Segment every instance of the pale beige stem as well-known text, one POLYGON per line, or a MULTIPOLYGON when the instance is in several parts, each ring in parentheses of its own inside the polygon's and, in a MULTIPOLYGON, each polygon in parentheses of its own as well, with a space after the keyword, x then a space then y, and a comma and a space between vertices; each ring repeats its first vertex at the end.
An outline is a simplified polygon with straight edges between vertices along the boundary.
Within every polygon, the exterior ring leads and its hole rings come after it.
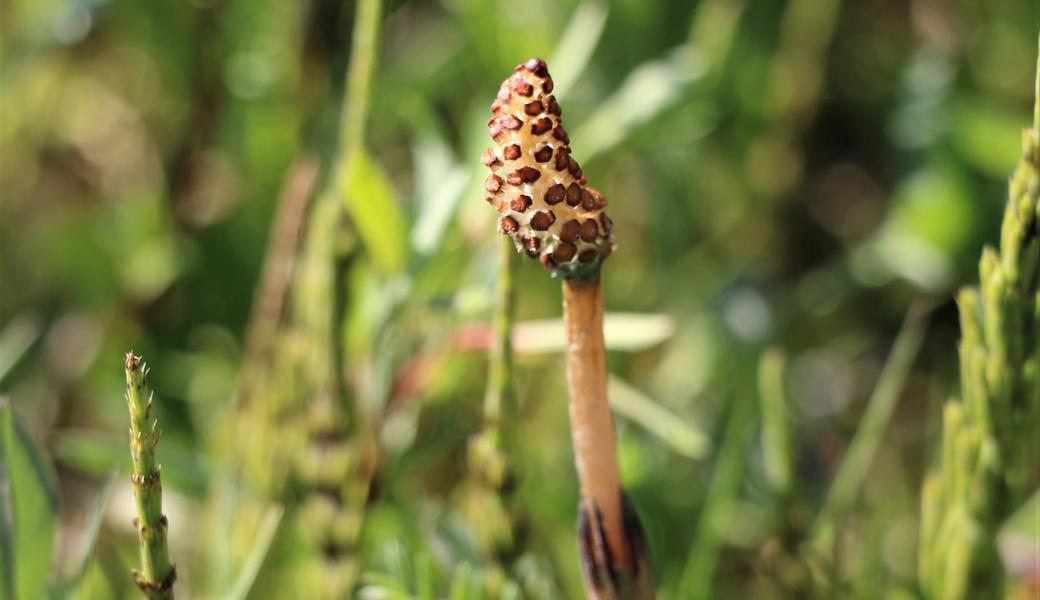
POLYGON ((602 290, 598 276, 589 280, 563 280, 563 299, 566 336, 566 373, 569 395, 569 412, 576 463, 583 502, 591 516, 599 512, 614 568, 626 571, 630 560, 624 531, 621 502, 621 489, 617 458, 613 418, 608 405, 605 348, 603 334, 603 307, 602 290))

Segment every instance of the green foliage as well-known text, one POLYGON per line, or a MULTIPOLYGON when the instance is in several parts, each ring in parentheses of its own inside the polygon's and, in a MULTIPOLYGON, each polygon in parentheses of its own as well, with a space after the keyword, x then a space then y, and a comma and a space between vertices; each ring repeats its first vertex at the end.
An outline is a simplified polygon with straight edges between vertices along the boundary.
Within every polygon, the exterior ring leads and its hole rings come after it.
POLYGON ((238 576, 227 593, 220 596, 224 600, 244 600, 248 597, 254 586, 260 570, 268 554, 282 518, 284 511, 278 507, 271 507, 264 514, 256 532, 256 536, 252 547, 249 551, 238 576))
POLYGON ((3 587, 4 597, 17 600, 38 598, 43 596, 50 580, 58 515, 58 491, 55 476, 44 454, 13 414, 8 400, 0 397, 0 516, 0 583, 3 587))
POLYGON ((343 187, 343 193, 362 240, 371 254, 375 266, 385 273, 395 273, 403 267, 407 244, 404 221, 399 202, 387 176, 365 151, 359 150, 352 155, 345 169, 347 175, 343 187))
POLYGON ((114 469, 110 472, 98 496, 93 509, 84 528, 84 539, 79 550, 80 556, 74 566, 74 570, 60 582, 57 588, 59 596, 74 598, 80 592, 94 557, 105 512, 107 510, 110 498, 119 474, 118 470, 114 469))
POLYGON ((937 470, 927 476, 922 497, 922 526, 918 576, 923 590, 929 598, 969 598, 981 593, 995 597, 1003 594, 1005 571, 996 547, 999 528, 1034 491, 1039 480, 1036 461, 1040 447, 1036 434, 1040 419, 1040 225, 1040 57, 1037 67, 1036 121, 1023 132, 1021 159, 1010 180, 999 248, 985 247, 979 266, 980 288, 964 288, 958 296, 962 334, 959 348, 962 400, 947 402, 943 414, 943 443, 937 470))
POLYGON ((141 569, 133 571, 133 580, 149 599, 172 599, 176 570, 171 562, 168 546, 168 521, 163 509, 161 470, 156 451, 160 434, 157 418, 153 415, 154 397, 146 381, 148 369, 140 357, 131 352, 126 355, 125 369, 126 385, 125 399, 129 410, 130 432, 131 476, 135 509, 133 524, 137 531, 141 569))

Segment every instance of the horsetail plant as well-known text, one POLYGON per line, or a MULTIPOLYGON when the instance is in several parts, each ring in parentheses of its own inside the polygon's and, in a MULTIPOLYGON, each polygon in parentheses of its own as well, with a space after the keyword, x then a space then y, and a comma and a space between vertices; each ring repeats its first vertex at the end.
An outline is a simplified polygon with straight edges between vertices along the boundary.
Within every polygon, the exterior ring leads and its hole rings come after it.
POLYGON ((152 414, 153 395, 147 385, 146 378, 148 370, 141 358, 130 352, 125 356, 126 398, 130 415, 130 446, 132 462, 131 479, 137 515, 134 522, 138 535, 141 564, 141 571, 133 571, 134 582, 149 598, 170 599, 174 597, 172 588, 176 577, 176 569, 170 561, 167 543, 168 521, 162 510, 162 490, 160 468, 155 456, 159 436, 157 421, 152 414))
POLYGON ((581 494, 578 525, 579 541, 587 598, 654 598, 653 580, 642 529, 621 488, 612 415, 608 406, 600 267, 613 248, 612 221, 604 211, 606 200, 600 192, 586 186, 586 176, 571 154, 569 137, 561 122, 561 109, 553 93, 553 81, 543 60, 533 58, 515 67, 514 73, 503 82, 490 109, 494 116, 488 121, 489 133, 499 148, 487 148, 481 160, 492 172, 485 182, 485 198, 499 213, 498 230, 512 239, 518 251, 538 260, 552 275, 562 279, 570 421, 581 494))
POLYGON ((498 261, 497 287, 493 321, 494 338, 489 354, 487 383, 482 414, 482 429, 468 441, 467 458, 472 486, 467 487, 465 506, 467 514, 472 516, 478 536, 485 551, 501 563, 515 556, 517 525, 510 496, 514 475, 510 466, 510 455, 513 448, 509 428, 505 426, 515 417, 516 409, 513 376, 512 330, 515 312, 515 297, 514 278, 516 262, 512 243, 504 238, 497 247, 498 261))
POLYGON ((1023 155, 1009 182, 1009 197, 1003 219, 999 249, 985 248, 980 263, 980 287, 964 289, 957 295, 962 333, 959 349, 962 400, 947 402, 943 412, 943 436, 938 468, 926 478, 922 492, 922 520, 919 559, 919 582, 926 597, 956 600, 971 597, 1001 597, 1005 576, 997 549, 997 530, 1036 487, 1040 420, 1040 60, 1038 56, 1034 124, 1023 132, 1023 155))

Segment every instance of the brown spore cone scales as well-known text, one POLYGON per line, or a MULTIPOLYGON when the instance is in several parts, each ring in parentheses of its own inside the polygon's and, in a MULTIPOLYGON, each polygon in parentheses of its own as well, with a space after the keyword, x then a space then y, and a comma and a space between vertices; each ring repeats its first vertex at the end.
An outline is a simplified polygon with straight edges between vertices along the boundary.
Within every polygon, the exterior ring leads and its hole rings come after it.
POLYGON ((586 177, 571 153, 568 136, 562 124, 560 105, 552 94, 553 82, 544 61, 534 57, 516 67, 513 74, 503 82, 491 107, 492 117, 488 123, 489 132, 498 147, 485 150, 481 161, 492 171, 485 183, 485 198, 500 213, 498 230, 513 238, 518 251, 537 259, 554 274, 567 278, 579 278, 593 275, 613 248, 612 221, 603 210, 606 202, 602 194, 586 185, 586 177))

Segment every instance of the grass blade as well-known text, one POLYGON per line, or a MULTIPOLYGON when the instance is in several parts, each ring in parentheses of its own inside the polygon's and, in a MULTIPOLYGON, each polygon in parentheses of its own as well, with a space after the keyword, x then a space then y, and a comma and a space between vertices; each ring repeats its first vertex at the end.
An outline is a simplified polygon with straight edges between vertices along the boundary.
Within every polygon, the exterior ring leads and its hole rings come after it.
POLYGON ((21 314, 10 321, 0 333, 0 385, 4 382, 6 377, 29 349, 40 333, 42 328, 39 319, 34 315, 21 314))
POLYGON ((610 376, 608 383, 608 394, 610 406, 616 414, 621 416, 636 424, 662 441, 667 447, 681 455, 694 460, 704 458, 710 447, 710 441, 702 431, 682 419, 625 381, 615 376, 610 376))
POLYGON ((581 148, 587 164, 599 156, 608 152, 618 145, 637 127, 659 115, 675 102, 688 85, 703 76, 704 69, 700 59, 690 54, 688 46, 681 46, 665 57, 644 63, 632 71, 615 92, 600 103, 598 109, 584 121, 580 125, 573 135, 575 146, 581 148))
POLYGON ((100 491, 89 519, 86 523, 83 546, 76 568, 69 579, 61 586, 70 591, 75 591, 86 574, 94 553, 107 506, 119 474, 119 468, 111 470, 100 491))
POLYGON ((385 273, 395 273, 404 266, 407 242, 405 220, 396 194, 387 174, 363 149, 359 148, 352 153, 346 169, 342 187, 343 194, 358 231, 376 266, 385 273))
POLYGON ((256 533, 256 537, 238 576, 228 593, 223 596, 223 600, 243 600, 248 597, 256 580, 258 573, 271 546, 285 510, 280 506, 271 506, 266 511, 261 520, 256 533))
POLYGON ((598 0, 587 0, 577 7, 549 62, 553 67, 555 85, 554 94, 559 101, 563 101, 574 84, 584 71, 601 37, 609 12, 608 7, 598 0))
POLYGON ((705 501, 698 523, 696 540, 685 565, 676 597, 698 600, 711 597, 712 583, 721 546, 721 536, 717 530, 718 514, 738 497, 747 455, 747 448, 752 438, 755 422, 755 404, 751 398, 734 396, 723 439, 705 501))
POLYGON ((44 597, 52 565, 52 556, 59 507, 56 482, 53 472, 42 451, 13 415, 9 401, 0 397, 0 576, 0 588, 6 598, 30 600, 44 597))
POLYGON ((814 543, 825 543, 836 518, 848 511, 854 502, 883 438, 924 336, 928 321, 919 306, 911 306, 891 351, 853 439, 831 487, 813 529, 814 543))

